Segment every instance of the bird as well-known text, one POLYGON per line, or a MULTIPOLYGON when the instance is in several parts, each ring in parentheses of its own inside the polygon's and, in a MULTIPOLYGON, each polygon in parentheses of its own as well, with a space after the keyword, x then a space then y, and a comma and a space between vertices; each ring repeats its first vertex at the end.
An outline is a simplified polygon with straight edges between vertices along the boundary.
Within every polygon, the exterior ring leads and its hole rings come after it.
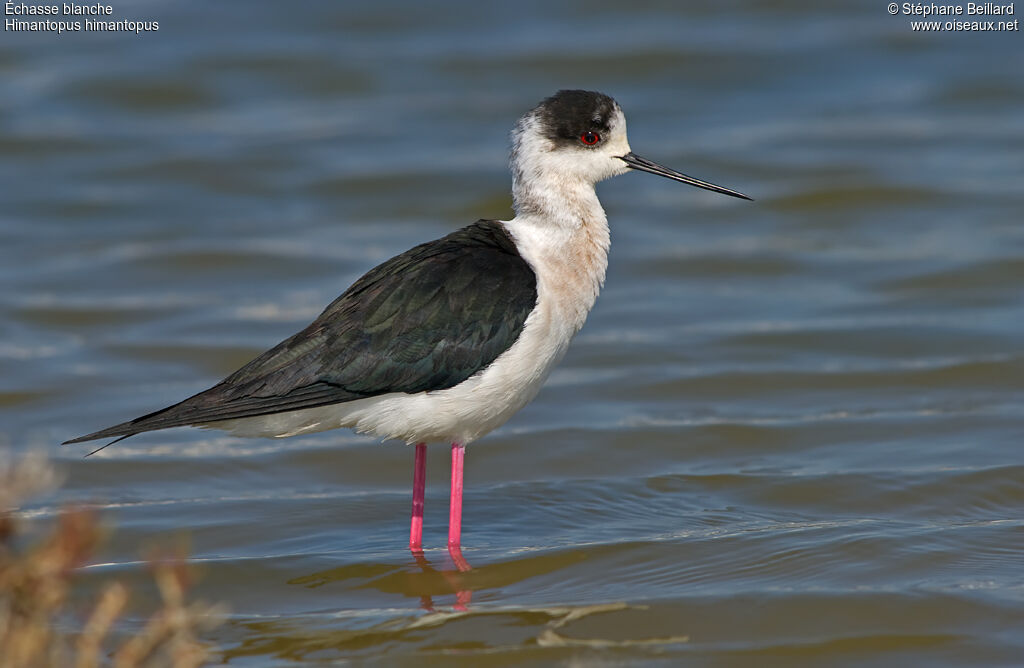
POLYGON ((182 426, 217 428, 239 436, 284 437, 340 428, 415 445, 409 549, 421 556, 427 443, 451 444, 451 486, 447 550, 461 570, 469 569, 461 550, 465 447, 503 424, 533 399, 584 323, 604 283, 610 240, 608 220, 594 188, 598 182, 634 169, 748 201, 748 195, 683 174, 635 154, 628 144, 625 114, 613 97, 588 90, 559 90, 522 116, 512 129, 510 161, 514 217, 507 221, 483 219, 391 258, 364 274, 305 328, 271 348, 208 389, 161 410, 69 440, 65 444, 117 437, 91 454, 134 434, 182 426))

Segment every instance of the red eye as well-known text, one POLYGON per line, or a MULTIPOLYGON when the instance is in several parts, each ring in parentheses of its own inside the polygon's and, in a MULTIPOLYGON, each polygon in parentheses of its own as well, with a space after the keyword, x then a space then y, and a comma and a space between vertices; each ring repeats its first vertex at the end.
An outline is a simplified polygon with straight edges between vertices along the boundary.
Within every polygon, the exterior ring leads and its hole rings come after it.
POLYGON ((590 146, 594 145, 600 141, 600 135, 596 133, 592 132, 586 132, 580 135, 580 141, 584 144, 590 146))

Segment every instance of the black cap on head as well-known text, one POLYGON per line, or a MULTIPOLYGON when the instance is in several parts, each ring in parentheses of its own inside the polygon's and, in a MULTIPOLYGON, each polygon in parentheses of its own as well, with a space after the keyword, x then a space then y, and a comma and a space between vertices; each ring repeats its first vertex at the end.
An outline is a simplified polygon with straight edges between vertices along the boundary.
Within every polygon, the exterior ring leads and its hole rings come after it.
POLYGON ((585 132, 608 133, 611 121, 618 104, 609 96, 596 92, 580 90, 562 90, 540 103, 535 110, 535 114, 542 124, 544 135, 555 142, 577 143, 580 135, 585 132))

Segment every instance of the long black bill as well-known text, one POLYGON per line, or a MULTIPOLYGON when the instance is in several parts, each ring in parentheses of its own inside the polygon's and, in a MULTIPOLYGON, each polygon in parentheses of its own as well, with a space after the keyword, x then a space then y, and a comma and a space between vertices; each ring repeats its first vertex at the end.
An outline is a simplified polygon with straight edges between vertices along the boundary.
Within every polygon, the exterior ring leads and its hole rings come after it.
POLYGON ((618 158, 626 163, 630 168, 658 175, 704 189, 739 198, 752 201, 752 198, 737 191, 694 178, 679 172, 660 165, 631 152, 618 158))

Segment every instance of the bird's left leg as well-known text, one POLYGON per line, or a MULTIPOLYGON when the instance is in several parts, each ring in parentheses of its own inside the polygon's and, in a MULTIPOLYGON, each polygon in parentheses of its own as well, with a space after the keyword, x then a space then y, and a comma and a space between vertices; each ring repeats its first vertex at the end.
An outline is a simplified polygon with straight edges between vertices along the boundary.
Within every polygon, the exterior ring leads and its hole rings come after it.
POLYGON ((422 537, 424 506, 425 487, 426 443, 418 443, 415 447, 414 479, 410 534, 410 550, 414 553, 422 553, 422 537))
POLYGON ((463 474, 465 451, 465 445, 457 443, 452 443, 451 486, 449 522, 448 551, 459 571, 467 571, 471 568, 462 555, 461 550, 462 501, 463 493, 463 474))

